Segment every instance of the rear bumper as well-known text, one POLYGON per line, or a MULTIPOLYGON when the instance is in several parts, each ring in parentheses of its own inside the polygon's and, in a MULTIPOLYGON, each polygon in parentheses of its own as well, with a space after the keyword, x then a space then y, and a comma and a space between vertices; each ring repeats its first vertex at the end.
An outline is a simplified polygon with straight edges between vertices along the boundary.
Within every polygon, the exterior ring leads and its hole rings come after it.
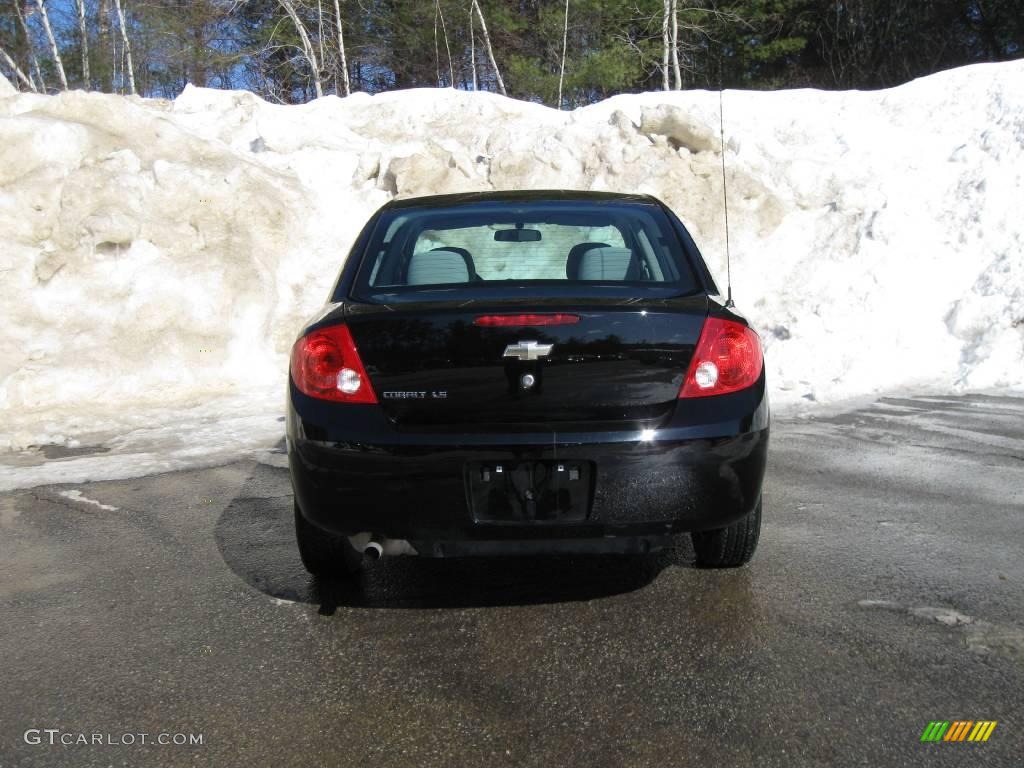
POLYGON ((398 432, 377 406, 346 405, 339 409, 306 397, 291 388, 287 424, 289 468, 296 500, 302 513, 317 527, 347 535, 370 531, 376 536, 409 540, 421 554, 441 555, 525 551, 587 551, 591 548, 613 551, 649 551, 657 548, 668 533, 724 527, 749 513, 758 501, 765 469, 769 433, 768 405, 762 380, 752 391, 698 401, 682 401, 671 419, 653 429, 610 432, 410 433, 398 432), (590 462, 594 470, 587 518, 578 521, 476 522, 472 513, 466 464, 484 462, 512 464, 529 461, 590 462))

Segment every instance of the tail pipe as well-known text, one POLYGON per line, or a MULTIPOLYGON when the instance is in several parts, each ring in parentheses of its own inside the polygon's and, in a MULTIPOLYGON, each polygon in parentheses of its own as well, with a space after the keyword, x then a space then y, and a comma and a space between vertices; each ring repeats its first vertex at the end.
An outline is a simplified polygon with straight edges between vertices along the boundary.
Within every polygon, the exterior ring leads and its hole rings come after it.
POLYGON ((382 556, 411 555, 418 554, 416 550, 406 539, 393 539, 376 535, 371 532, 362 532, 349 537, 349 541, 355 550, 363 553, 366 558, 372 560, 379 560, 382 556))

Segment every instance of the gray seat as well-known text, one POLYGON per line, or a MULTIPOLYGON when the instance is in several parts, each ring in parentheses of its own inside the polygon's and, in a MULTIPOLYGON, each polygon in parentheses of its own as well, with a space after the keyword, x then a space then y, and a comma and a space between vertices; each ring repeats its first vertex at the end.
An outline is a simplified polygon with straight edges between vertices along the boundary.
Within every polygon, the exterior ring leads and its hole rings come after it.
POLYGON ((586 242, 575 245, 571 248, 568 255, 566 263, 566 277, 571 280, 577 280, 581 279, 579 274, 581 261, 583 254, 588 251, 595 248, 609 248, 609 244, 596 242, 586 242))
POLYGON ((579 266, 579 280, 612 280, 619 281, 626 280, 633 262, 632 252, 626 248, 604 247, 596 247, 583 252, 579 266))
POLYGON ((463 255, 453 250, 445 249, 434 249, 434 250, 414 253, 409 262, 407 272, 407 285, 421 285, 469 282, 471 273, 466 260, 463 255))

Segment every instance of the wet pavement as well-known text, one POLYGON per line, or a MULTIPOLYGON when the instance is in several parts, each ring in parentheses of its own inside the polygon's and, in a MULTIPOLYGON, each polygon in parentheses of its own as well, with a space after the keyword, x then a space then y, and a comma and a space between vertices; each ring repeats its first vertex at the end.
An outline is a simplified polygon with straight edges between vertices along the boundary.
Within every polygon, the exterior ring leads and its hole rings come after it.
POLYGON ((763 766, 1019 766, 1024 760, 1024 399, 974 396, 887 398, 852 413, 774 423, 761 546, 749 567, 731 572, 696 569, 688 547, 654 556, 435 561, 399 558, 366 565, 354 587, 316 584, 301 569, 293 540, 290 489, 280 453, 212 469, 0 493, 0 766, 294 765, 763 766), (920 743, 924 728, 933 720, 997 721, 986 743, 920 743), (179 733, 202 744, 173 744, 179 733))

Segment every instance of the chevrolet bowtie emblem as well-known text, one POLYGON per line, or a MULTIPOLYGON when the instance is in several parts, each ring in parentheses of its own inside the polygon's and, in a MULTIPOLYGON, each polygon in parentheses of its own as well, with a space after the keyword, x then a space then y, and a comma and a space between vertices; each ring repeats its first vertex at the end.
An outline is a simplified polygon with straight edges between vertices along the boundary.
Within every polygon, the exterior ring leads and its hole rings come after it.
POLYGON ((512 344, 507 346, 504 351, 503 357, 508 358, 516 358, 520 360, 533 361, 537 360, 550 354, 553 348, 553 344, 540 344, 535 341, 520 341, 516 344, 512 344))

